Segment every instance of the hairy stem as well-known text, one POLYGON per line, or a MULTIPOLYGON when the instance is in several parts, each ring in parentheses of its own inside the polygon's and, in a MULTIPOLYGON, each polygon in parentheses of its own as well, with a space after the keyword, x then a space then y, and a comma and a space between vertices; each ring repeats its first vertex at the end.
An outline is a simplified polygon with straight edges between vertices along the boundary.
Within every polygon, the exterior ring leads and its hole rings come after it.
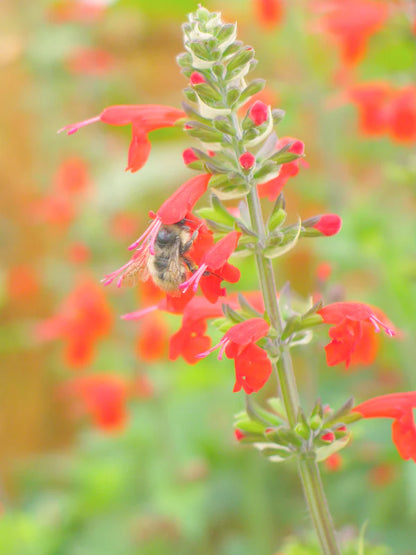
MULTIPOLYGON (((314 453, 307 453, 306 457, 298 459, 298 467, 304 493, 315 529, 321 545, 322 552, 326 555, 336 555, 340 554, 331 515, 327 503, 314 453)), ((259 199, 256 188, 252 187, 247 198, 252 228, 258 236, 258 247, 255 254, 257 269, 266 312, 269 316, 271 324, 280 336, 284 325, 278 301, 272 262, 262 254, 266 237, 266 233, 259 199)), ((280 355, 277 362, 273 362, 278 374, 283 402, 285 407, 289 423, 292 429, 296 426, 299 404, 299 397, 289 347, 280 344, 279 339, 273 340, 273 346, 280 355)))

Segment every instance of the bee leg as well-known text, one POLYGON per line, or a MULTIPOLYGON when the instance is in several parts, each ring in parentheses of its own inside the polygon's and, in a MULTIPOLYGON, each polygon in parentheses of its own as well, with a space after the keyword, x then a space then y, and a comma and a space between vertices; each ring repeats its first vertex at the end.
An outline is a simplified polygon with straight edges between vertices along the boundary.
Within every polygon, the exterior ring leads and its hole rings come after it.
POLYGON ((188 251, 189 251, 193 243, 197 237, 198 235, 198 230, 199 229, 195 230, 188 241, 181 246, 180 250, 180 254, 182 255, 188 251))
POLYGON ((195 273, 198 268, 198 266, 191 260, 183 256, 182 259, 185 264, 190 272, 195 273))

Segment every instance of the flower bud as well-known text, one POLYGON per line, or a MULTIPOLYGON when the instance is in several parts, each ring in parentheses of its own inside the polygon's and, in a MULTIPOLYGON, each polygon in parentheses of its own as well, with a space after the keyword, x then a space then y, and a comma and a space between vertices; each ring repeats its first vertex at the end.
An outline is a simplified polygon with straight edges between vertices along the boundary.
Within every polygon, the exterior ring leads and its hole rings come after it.
POLYGON ((266 104, 258 100, 252 106, 249 111, 249 118, 253 121, 254 125, 258 126, 267 121, 268 117, 268 108, 266 104))
POLYGON ((187 165, 198 160, 198 158, 194 152, 192 148, 188 148, 184 150, 182 154, 184 162, 187 165))
POLYGON ((324 434, 320 436, 320 439, 326 442, 331 443, 335 440, 335 434, 331 431, 329 431, 324 434))
POLYGON ((331 236, 336 234, 340 231, 342 224, 342 220, 338 215, 334 214, 325 214, 320 216, 318 220, 312 227, 317 230, 321 232, 324 236, 331 236))
POLYGON ((205 79, 203 75, 200 73, 195 71, 191 74, 190 79, 190 81, 192 85, 201 84, 201 83, 205 83, 205 79))
POLYGON ((254 166, 255 162, 255 156, 249 152, 246 152, 240 156, 239 160, 240 164, 243 169, 248 170, 252 168, 254 166))
POLYGON ((242 431, 237 428, 237 429, 234 430, 234 436, 237 441, 241 441, 245 436, 245 435, 242 431))

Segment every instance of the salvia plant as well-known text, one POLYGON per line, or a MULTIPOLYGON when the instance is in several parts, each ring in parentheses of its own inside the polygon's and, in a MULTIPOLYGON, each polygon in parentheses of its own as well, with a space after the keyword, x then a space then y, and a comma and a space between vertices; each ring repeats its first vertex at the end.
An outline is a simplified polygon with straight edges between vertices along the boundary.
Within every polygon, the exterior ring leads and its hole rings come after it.
POLYGON ((283 187, 289 176, 295 174, 304 155, 304 145, 300 140, 278 139, 277 128, 285 113, 253 98, 265 87, 265 81, 248 77, 256 64, 255 50, 236 39, 237 24, 223 23, 220 15, 199 7, 183 26, 185 52, 176 59, 188 82, 182 109, 160 105, 120 105, 107 107, 96 117, 64 128, 70 135, 87 124, 100 121, 112 125, 132 125, 132 136, 126 169, 135 172, 145 164, 151 147, 148 135, 154 128, 180 126, 189 137, 191 146, 182 153, 186 165, 196 173, 150 214, 151 222, 142 235, 129 247, 133 255, 122 267, 105 276, 103 284, 134 285, 140 280, 151 280, 167 294, 158 304, 124 315, 124 319, 136 319, 155 309, 182 315, 182 326, 170 339, 170 359, 182 357, 192 364, 218 350, 218 358, 226 357, 235 361, 235 392, 244 391, 244 409, 235 417, 235 436, 242 443, 251 445, 272 463, 296 464, 312 521, 323 553, 338 554, 340 549, 321 480, 318 464, 346 446, 350 438, 349 425, 362 418, 385 417, 393 419, 393 440, 402 458, 416 460, 416 431, 411 410, 416 406, 416 392, 395 393, 367 400, 356 407, 351 396, 338 408, 317 400, 311 410, 301 406, 291 356, 292 347, 311 343, 315 328, 329 325, 330 343, 325 347, 328 366, 358 360, 375 333, 383 331, 389 336, 395 336, 395 329, 380 309, 359 302, 309 303, 300 308, 298 298, 294 304, 288 285, 278 292, 275 274, 278 260, 303 239, 333 236, 341 229, 341 219, 335 214, 325 214, 288 224, 283 187), (227 294, 223 282, 238 283, 240 270, 228 260, 235 255, 253 257, 258 275, 258 291, 227 294), (252 394, 263 388, 273 375, 277 387, 274 397, 261 405, 253 401, 252 394), (207 331, 207 320, 212 320, 223 335, 218 345, 212 346, 207 331), (195 204, 204 197, 208 203, 195 211, 195 204))

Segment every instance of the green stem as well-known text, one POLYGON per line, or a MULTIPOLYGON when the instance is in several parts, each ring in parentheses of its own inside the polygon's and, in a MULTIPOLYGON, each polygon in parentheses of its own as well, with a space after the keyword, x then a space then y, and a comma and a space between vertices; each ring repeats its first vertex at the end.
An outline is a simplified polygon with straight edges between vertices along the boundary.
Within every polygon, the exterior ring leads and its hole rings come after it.
MULTIPOLYGON (((326 555, 339 555, 340 551, 338 547, 333 524, 320 477, 319 469, 312 453, 307 453, 305 457, 300 459, 298 465, 304 493, 315 529, 322 548, 322 552, 326 555)), ((265 245, 266 234, 260 202, 256 188, 252 187, 247 197, 252 228, 258 236, 258 247, 255 253, 256 264, 263 296, 265 309, 270 319, 270 323, 276 330, 279 338, 282 332, 284 324, 277 296, 272 261, 263 256, 262 251, 265 245)), ((280 355, 277 364, 273 363, 278 375, 283 402, 285 407, 289 424, 293 430, 297 422, 299 403, 299 397, 289 347, 280 344, 279 339, 275 339, 272 343, 275 353, 280 355)))

